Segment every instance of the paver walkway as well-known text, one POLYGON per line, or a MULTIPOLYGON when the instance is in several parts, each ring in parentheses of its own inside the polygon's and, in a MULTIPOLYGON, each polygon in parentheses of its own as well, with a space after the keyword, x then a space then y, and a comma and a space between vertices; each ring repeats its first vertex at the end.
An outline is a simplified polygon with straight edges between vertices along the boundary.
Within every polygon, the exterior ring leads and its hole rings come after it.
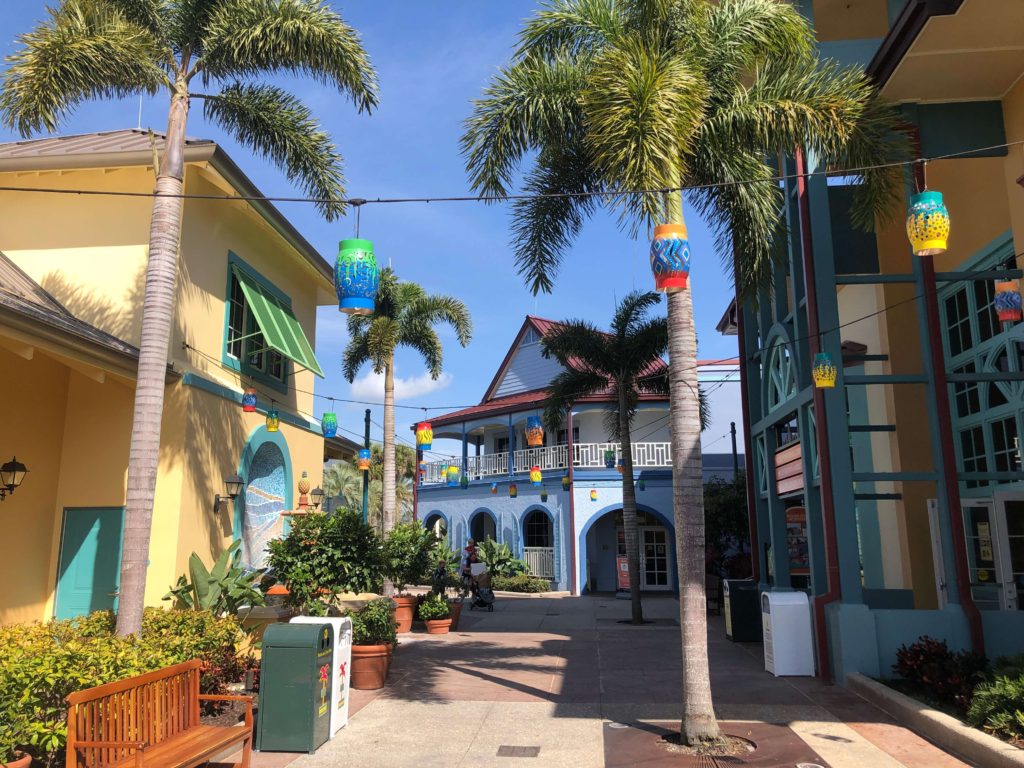
MULTIPOLYGON (((643 754, 625 745, 656 742, 659 725, 671 728, 679 713, 678 694, 681 669, 676 600, 670 597, 645 598, 645 614, 656 623, 638 628, 618 622, 629 615, 629 602, 600 596, 577 598, 500 598, 493 613, 464 612, 459 632, 448 636, 402 635, 387 687, 375 692, 353 691, 349 726, 313 756, 299 756, 291 768, 333 768, 340 765, 367 768, 518 766, 592 768, 613 766, 678 764, 678 756, 667 761, 658 748, 643 754), (538 747, 536 759, 523 758, 538 747)), ((722 621, 711 616, 709 631, 713 691, 717 715, 739 734, 745 722, 781 724, 792 731, 776 728, 819 764, 838 768, 949 768, 966 765, 891 720, 888 716, 845 690, 807 678, 776 678, 763 671, 762 646, 734 644, 725 639, 722 621)), ((254 759, 253 768, 273 768, 288 764, 292 756, 261 754, 254 759)))

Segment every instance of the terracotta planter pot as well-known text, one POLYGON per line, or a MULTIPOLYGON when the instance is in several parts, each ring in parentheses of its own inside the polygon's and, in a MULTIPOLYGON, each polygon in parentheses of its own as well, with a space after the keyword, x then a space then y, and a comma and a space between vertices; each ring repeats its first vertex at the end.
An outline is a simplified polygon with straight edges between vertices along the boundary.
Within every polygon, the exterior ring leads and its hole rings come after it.
POLYGON ((31 764, 32 760, 31 756, 26 754, 12 762, 6 763, 0 763, 0 768, 28 768, 31 764))
POLYGON ((425 623, 427 630, 427 634, 448 634, 453 620, 449 618, 442 619, 426 620, 425 623))
POLYGON ((388 674, 390 663, 390 652, 388 646, 383 644, 365 646, 353 645, 351 661, 351 686, 356 689, 365 690, 374 690, 383 687, 388 674))
POLYGON ((405 633, 411 631, 414 612, 416 605, 417 597, 413 595, 405 595, 392 597, 396 604, 395 617, 397 625, 397 633, 405 633))
POLYGON ((458 630, 463 604, 461 600, 456 602, 450 602, 449 606, 451 622, 451 631, 456 631, 458 630))

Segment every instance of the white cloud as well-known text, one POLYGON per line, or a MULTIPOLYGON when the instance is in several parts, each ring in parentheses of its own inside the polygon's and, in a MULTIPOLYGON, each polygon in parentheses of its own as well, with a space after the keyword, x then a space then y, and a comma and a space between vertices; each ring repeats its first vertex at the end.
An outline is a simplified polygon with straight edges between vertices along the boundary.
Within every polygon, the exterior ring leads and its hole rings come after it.
MULTIPOLYGON (((417 377, 405 378, 395 377, 395 394, 396 402, 406 399, 419 397, 445 388, 453 382, 453 375, 444 371, 437 380, 432 379, 428 371, 417 377)), ((374 373, 371 369, 363 376, 356 379, 351 386, 352 398, 376 402, 383 402, 384 390, 384 375, 374 373)))

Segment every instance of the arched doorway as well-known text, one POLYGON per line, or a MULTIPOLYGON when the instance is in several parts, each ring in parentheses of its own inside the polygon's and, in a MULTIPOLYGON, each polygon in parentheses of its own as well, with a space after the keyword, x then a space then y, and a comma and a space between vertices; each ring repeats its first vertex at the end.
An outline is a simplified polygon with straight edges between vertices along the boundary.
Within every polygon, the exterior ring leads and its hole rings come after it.
POLYGON ((425 529, 432 532, 437 539, 442 540, 447 539, 448 533, 448 527, 447 522, 443 515, 439 512, 431 512, 424 520, 423 524, 425 529))
MULTIPOLYGON (((592 519, 587 525, 581 539, 584 550, 581 560, 587 570, 583 574, 585 588, 590 591, 603 592, 617 591, 618 583, 618 559, 626 556, 622 508, 612 508, 592 519)), ((638 510, 638 531, 640 542, 640 573, 641 589, 650 592, 675 590, 677 583, 673 531, 665 523, 661 516, 647 510, 638 510)))
POLYGON ((530 573, 535 576, 548 579, 555 579, 554 545, 553 522, 551 517, 544 511, 540 509, 535 509, 527 513, 523 521, 523 558, 527 565, 530 573))
POLYGON ((283 529, 283 519, 281 513, 287 509, 288 493, 288 473, 285 457, 280 447, 274 441, 261 443, 253 455, 245 474, 247 483, 244 494, 241 527, 241 565, 246 568, 261 568, 266 566, 266 547, 269 541, 282 535, 283 529))
POLYGON ((470 535, 475 541, 479 542, 489 538, 496 541, 496 524, 493 515, 487 510, 478 510, 472 517, 470 521, 470 535))

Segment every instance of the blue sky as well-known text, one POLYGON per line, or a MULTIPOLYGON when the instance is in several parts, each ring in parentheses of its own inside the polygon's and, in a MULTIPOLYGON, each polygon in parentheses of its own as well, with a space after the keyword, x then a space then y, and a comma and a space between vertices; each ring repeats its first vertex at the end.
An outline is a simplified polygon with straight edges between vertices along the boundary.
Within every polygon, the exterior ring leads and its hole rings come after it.
MULTIPOLYGON (((508 60, 521 22, 537 8, 537 2, 456 0, 411 3, 394 0, 332 3, 345 19, 359 30, 380 78, 380 108, 370 116, 357 114, 349 102, 313 82, 286 77, 279 81, 309 104, 343 153, 350 197, 460 196, 469 192, 458 144, 462 123, 490 77, 508 60)), ((445 347, 445 376, 431 383, 417 354, 400 350, 396 363, 401 406, 464 406, 478 403, 527 313, 555 319, 584 318, 604 327, 618 298, 633 289, 653 289, 645 241, 634 241, 618 230, 611 216, 601 212, 589 222, 565 260, 553 294, 534 297, 517 277, 509 244, 509 207, 474 202, 365 206, 362 213, 361 235, 374 240, 378 261, 393 265, 400 277, 420 283, 430 292, 453 294, 466 302, 472 314, 475 334, 469 347, 462 350, 449 330, 441 331, 445 347)), ((687 206, 696 319, 701 359, 718 359, 735 355, 735 337, 721 337, 714 328, 731 298, 731 290, 707 227, 687 206)), ((319 394, 380 402, 383 389, 367 375, 351 386, 340 374, 341 354, 347 339, 344 317, 333 307, 319 309, 316 351, 327 378, 316 385, 319 394)), ((189 135, 220 142, 266 195, 294 195, 298 192, 279 169, 253 155, 204 119, 197 104, 190 115, 189 135)), ((139 117, 139 100, 85 104, 67 119, 60 132, 66 134, 134 127, 139 117)), ((354 218, 327 223, 309 204, 281 204, 282 211, 331 263, 339 240, 353 235, 354 218)), ((703 437, 706 450, 728 452, 729 421, 741 422, 738 383, 725 383, 712 394, 713 422, 703 437)), ((44 0, 2 2, 3 54, 15 51, 13 34, 29 30, 44 14, 44 0)), ((166 126, 166 94, 142 101, 142 125, 162 132, 166 126)), ((363 405, 336 406, 341 426, 362 433, 363 405)), ((398 431, 403 437, 422 411, 398 409, 398 431)), ((373 407, 373 421, 382 424, 381 408, 373 407)), ((18 138, 0 128, 0 141, 18 138)), ((375 426, 371 435, 378 440, 383 430, 375 426)), ((327 401, 317 400, 318 414, 327 401)))

